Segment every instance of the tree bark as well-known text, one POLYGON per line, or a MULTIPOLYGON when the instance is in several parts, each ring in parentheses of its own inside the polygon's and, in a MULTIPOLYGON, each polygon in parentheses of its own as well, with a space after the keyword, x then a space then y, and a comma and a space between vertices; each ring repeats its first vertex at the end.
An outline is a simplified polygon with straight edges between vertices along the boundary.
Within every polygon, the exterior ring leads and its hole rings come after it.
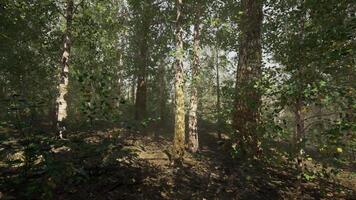
POLYGON ((66 96, 68 92, 69 76, 69 62, 71 46, 71 31, 73 16, 74 5, 73 0, 67 0, 65 4, 66 9, 65 11, 66 29, 65 27, 63 46, 63 52, 61 60, 61 64, 60 81, 58 88, 59 94, 56 101, 57 103, 57 129, 59 133, 59 136, 62 140, 63 136, 63 132, 66 130, 65 121, 67 117, 67 103, 66 96))
POLYGON ((245 154, 247 153, 255 155, 259 152, 259 146, 257 130, 260 116, 259 112, 261 101, 261 96, 260 91, 256 87, 257 82, 261 79, 262 58, 261 37, 261 30, 263 15, 262 9, 263 5, 262 0, 242 0, 243 13, 241 17, 240 25, 241 31, 240 38, 239 59, 237 71, 236 82, 235 112, 234 119, 234 126, 236 133, 238 148, 245 154))
POLYGON ((189 143, 188 141, 189 150, 194 153, 198 151, 199 147, 198 128, 197 122, 198 96, 197 84, 199 71, 200 60, 199 56, 200 52, 200 25, 199 21, 200 15, 199 11, 198 11, 195 18, 194 30, 194 34, 193 61, 191 76, 192 81, 191 84, 190 108, 189 115, 189 143))
POLYGON ((184 51, 183 46, 183 42, 182 13, 181 14, 182 6, 182 0, 176 0, 176 10, 177 14, 176 19, 176 55, 175 78, 175 119, 174 136, 173 157, 176 162, 179 163, 182 161, 184 155, 185 133, 185 119, 184 96, 184 87, 183 56, 184 51))

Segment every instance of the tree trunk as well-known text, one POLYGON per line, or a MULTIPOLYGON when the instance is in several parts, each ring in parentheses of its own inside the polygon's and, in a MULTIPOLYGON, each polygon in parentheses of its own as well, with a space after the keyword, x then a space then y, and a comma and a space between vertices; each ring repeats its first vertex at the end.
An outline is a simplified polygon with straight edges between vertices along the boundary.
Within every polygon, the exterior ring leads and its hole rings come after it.
POLYGON ((257 82, 261 79, 262 56, 261 39, 261 30, 263 14, 262 9, 263 5, 261 0, 242 0, 243 15, 241 17, 240 25, 241 31, 240 38, 239 59, 237 71, 236 82, 235 112, 234 119, 234 126, 236 133, 238 149, 239 147, 243 154, 250 153, 248 154, 256 155, 259 151, 258 138, 257 129, 260 117, 259 110, 261 102, 261 96, 260 91, 256 87, 257 82))
POLYGON ((304 144, 305 130, 304 117, 303 110, 304 106, 303 102, 301 98, 297 98, 296 100, 294 113, 295 119, 296 128, 295 137, 295 148, 297 156, 297 169, 299 173, 297 187, 297 194, 298 199, 302 198, 303 194, 302 193, 302 182, 304 171, 304 144))
POLYGON ((324 123, 322 117, 322 104, 321 102, 317 105, 317 116, 318 114, 317 121, 318 121, 317 124, 317 136, 316 134, 317 140, 315 142, 319 145, 323 144, 323 139, 322 137, 324 129, 324 123))
POLYGON ((136 99, 135 106, 136 106, 135 113, 135 120, 139 121, 143 120, 146 116, 146 111, 147 107, 146 103, 147 95, 147 65, 146 58, 148 49, 146 44, 142 44, 140 55, 140 58, 137 58, 141 60, 137 79, 136 99))
POLYGON ((198 151, 199 147, 198 133, 197 120, 198 96, 197 83, 198 79, 198 75, 200 62, 199 58, 200 48, 200 25, 199 21, 200 15, 198 10, 196 17, 194 27, 194 45, 193 50, 194 52, 192 69, 191 78, 192 78, 191 87, 190 107, 189 116, 189 143, 188 141, 189 150, 194 153, 198 151))
POLYGON ((165 123, 166 116, 166 99, 167 101, 166 92, 166 86, 165 73, 166 75, 165 69, 165 65, 164 61, 162 61, 159 66, 159 99, 159 111, 160 123, 160 127, 163 128, 165 123))
POLYGON ((137 76, 133 75, 131 85, 131 100, 132 104, 135 104, 136 100, 136 77, 137 76))
POLYGON ((220 82, 219 65, 219 51, 217 47, 216 54, 216 83, 217 101, 216 109, 217 113, 217 128, 218 138, 220 139, 222 138, 221 133, 221 103, 220 96, 221 98, 220 91, 220 82))
MULTIPOLYGON (((122 101, 125 98, 123 88, 124 83, 123 78, 123 56, 122 52, 119 52, 118 58, 119 58, 118 64, 117 77, 117 98, 114 106, 111 107, 118 109, 120 108, 121 99, 122 101)), ((119 51, 121 51, 120 49, 119 51)))
MULTIPOLYGON (((303 110, 303 106, 304 108, 303 101, 300 99, 302 98, 297 98, 295 105, 295 109, 294 112, 296 128, 295 131, 295 142, 297 146, 304 138, 305 134, 305 128, 303 110)), ((297 149, 300 150, 300 147, 297 149)))
POLYGON ((185 119, 184 96, 184 87, 183 56, 183 42, 182 13, 181 14, 182 6, 182 0, 176 0, 176 10, 177 14, 176 23, 176 55, 175 78, 175 118, 174 137, 173 156, 175 161, 179 163, 182 161, 184 153, 185 135, 185 119))
POLYGON ((74 5, 73 0, 67 0, 66 3, 66 9, 65 14, 66 26, 64 36, 63 48, 63 52, 61 60, 61 64, 60 81, 58 88, 59 90, 59 94, 56 101, 57 103, 57 127, 59 134, 59 136, 62 140, 63 136, 63 133, 66 129, 64 122, 67 117, 67 103, 66 96, 68 92, 69 74, 69 62, 71 46, 71 28, 72 24, 73 14, 74 5))
POLYGON ((148 3, 144 2, 143 12, 142 16, 141 23, 139 23, 138 32, 139 35, 138 44, 139 49, 138 50, 137 62, 138 66, 137 83, 135 110, 135 120, 139 121, 139 122, 143 120, 146 116, 147 112, 147 74, 149 58, 148 51, 149 51, 148 44, 148 40, 150 28, 150 18, 148 9, 148 3))
MULTIPOLYGON (((302 183, 304 174, 304 162, 305 140, 304 142, 305 134, 305 126, 304 121, 305 123, 304 114, 304 96, 303 92, 305 88, 304 75, 305 75, 304 68, 304 60, 305 56, 304 52, 300 51, 299 54, 299 65, 297 69, 296 77, 297 95, 295 101, 295 108, 294 113, 295 117, 296 129, 295 137, 296 141, 296 148, 295 150, 297 154, 296 159, 296 166, 299 173, 297 180, 298 180, 296 188, 297 190, 297 199, 303 199, 303 187, 302 183)), ((305 21, 305 14, 306 16, 304 5, 304 0, 303 0, 300 7, 301 11, 300 26, 301 24, 299 35, 299 39, 302 43, 304 39, 305 21)), ((298 49, 301 50, 302 48, 298 49)))

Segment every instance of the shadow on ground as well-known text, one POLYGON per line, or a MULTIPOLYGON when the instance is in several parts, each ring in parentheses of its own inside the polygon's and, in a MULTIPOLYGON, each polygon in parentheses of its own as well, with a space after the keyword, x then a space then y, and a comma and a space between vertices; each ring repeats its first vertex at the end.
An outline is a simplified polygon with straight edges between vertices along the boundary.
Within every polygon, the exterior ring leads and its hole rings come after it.
MULTIPOLYGON (((246 199, 293 199, 296 194, 296 175, 291 167, 287 165, 275 166, 263 162, 246 164, 234 161, 224 149, 224 142, 218 143, 212 127, 201 128, 201 151, 195 155, 187 153, 182 166, 178 167, 171 166, 169 150, 172 146, 170 133, 163 133, 158 137, 154 137, 127 130, 122 128, 115 128, 91 131, 74 132, 67 136, 67 140, 62 141, 56 140, 53 136, 40 132, 33 135, 9 131, 1 135, 2 142, 0 146, 0 190, 2 199, 96 199, 100 200, 127 199, 246 199)), ((353 199, 354 191, 323 179, 307 183, 303 183, 303 199, 353 199)))

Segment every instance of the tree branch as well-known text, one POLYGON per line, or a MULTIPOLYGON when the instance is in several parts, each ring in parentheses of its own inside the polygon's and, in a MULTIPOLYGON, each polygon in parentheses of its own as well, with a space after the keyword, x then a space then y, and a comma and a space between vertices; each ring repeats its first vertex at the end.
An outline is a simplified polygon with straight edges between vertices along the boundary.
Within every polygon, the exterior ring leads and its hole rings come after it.
POLYGON ((76 5, 75 6, 73 12, 74 15, 78 9, 78 7, 86 0, 82 0, 76 5))
POLYGON ((56 9, 59 14, 60 14, 65 18, 66 18, 65 14, 56 6, 55 7, 56 9))
POLYGON ((339 112, 334 112, 332 113, 320 114, 314 115, 310 117, 304 119, 304 121, 310 120, 310 119, 318 117, 329 116, 337 114, 339 114, 339 112))
POLYGON ((311 123, 306 126, 305 127, 303 130, 306 131, 313 126, 325 121, 329 121, 328 122, 330 121, 328 119, 324 119, 324 121, 322 118, 321 120, 315 121, 311 123))

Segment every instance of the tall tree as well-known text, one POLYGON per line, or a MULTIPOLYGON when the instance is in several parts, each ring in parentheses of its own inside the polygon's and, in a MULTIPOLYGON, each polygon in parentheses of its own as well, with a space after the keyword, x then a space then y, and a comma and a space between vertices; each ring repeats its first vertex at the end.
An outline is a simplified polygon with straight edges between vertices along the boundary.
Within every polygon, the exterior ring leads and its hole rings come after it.
POLYGON ((241 3, 242 9, 242 13, 239 25, 241 30, 240 37, 239 58, 237 70, 236 81, 235 113, 234 120, 234 126, 237 136, 237 143, 243 154, 249 153, 256 154, 258 150, 257 130, 260 116, 259 114, 259 110, 261 102, 261 95, 257 87, 257 83, 261 80, 262 57, 261 38, 261 30, 263 14, 262 9, 263 5, 262 0, 242 0, 241 3))
POLYGON ((182 16, 182 8, 183 4, 182 0, 176 0, 176 54, 175 77, 175 118, 174 137, 173 156, 175 161, 180 162, 182 159, 184 154, 185 136, 185 118, 184 97, 184 81, 183 60, 184 54, 183 43, 183 39, 182 16))
POLYGON ((200 17, 201 9, 200 2, 198 2, 196 6, 196 10, 194 20, 194 33, 193 37, 194 42, 193 47, 193 62, 191 70, 191 80, 192 78, 191 87, 190 105, 189 118, 189 141, 188 143, 190 151, 195 152, 197 152, 199 148, 198 131, 197 119, 198 99, 198 93, 197 84, 199 72, 200 58, 200 17))
POLYGON ((143 1, 139 3, 140 18, 137 23, 137 36, 136 41, 138 50, 136 50, 137 54, 135 59, 137 67, 137 77, 135 109, 135 119, 139 121, 143 120, 146 116, 147 112, 147 80, 149 60, 149 49, 148 44, 151 22, 151 14, 149 2, 143 1))
POLYGON ((64 37, 63 46, 63 51, 61 61, 60 82, 58 87, 59 93, 57 99, 57 128, 59 132, 59 137, 63 139, 63 133, 66 129, 64 121, 67 117, 67 108, 68 102, 67 104, 66 96, 68 92, 69 76, 69 62, 71 47, 71 43, 72 25, 74 10, 74 4, 73 0, 67 0, 65 3, 65 12, 64 16, 65 20, 65 29, 63 39, 64 37))

